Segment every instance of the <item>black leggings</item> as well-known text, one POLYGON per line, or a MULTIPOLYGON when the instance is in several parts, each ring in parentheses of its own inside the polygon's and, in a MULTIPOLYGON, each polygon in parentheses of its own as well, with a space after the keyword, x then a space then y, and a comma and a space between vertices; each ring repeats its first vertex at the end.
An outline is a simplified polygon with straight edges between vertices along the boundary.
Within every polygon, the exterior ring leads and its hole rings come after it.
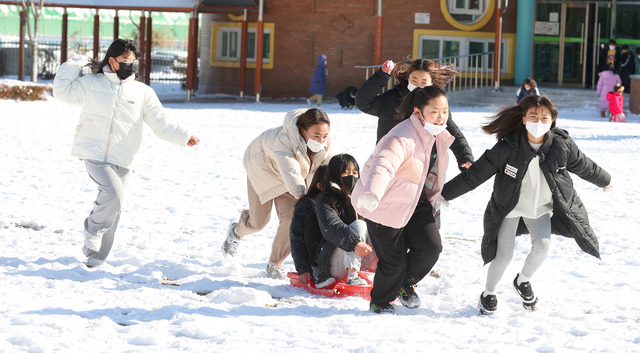
POLYGON ((367 219, 365 219, 373 246, 379 259, 371 293, 371 302, 377 304, 385 304, 395 300, 402 285, 414 285, 424 278, 436 263, 442 250, 441 238, 431 204, 427 201, 418 205, 409 221, 405 227, 398 229, 385 226, 367 219))

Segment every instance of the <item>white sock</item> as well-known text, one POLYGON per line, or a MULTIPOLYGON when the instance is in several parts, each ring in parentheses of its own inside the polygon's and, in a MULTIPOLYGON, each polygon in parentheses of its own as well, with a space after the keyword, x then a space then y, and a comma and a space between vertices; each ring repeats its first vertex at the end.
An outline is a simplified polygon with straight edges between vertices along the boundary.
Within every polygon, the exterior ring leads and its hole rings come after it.
POLYGON ((525 282, 529 282, 530 280, 530 278, 526 277, 521 274, 519 274, 517 279, 516 283, 518 286, 525 282))
POLYGON ((494 291, 489 291, 487 288, 483 293, 483 297, 487 297, 489 295, 496 295, 496 292, 494 291))

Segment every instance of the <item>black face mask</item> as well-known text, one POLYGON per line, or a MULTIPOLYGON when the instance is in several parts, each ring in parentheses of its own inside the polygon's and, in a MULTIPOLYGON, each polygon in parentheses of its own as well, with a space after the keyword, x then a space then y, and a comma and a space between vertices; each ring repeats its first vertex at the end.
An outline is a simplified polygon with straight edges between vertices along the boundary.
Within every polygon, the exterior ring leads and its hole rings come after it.
POLYGON ((127 63, 119 62, 119 67, 116 71, 117 76, 122 80, 126 79, 127 78, 133 74, 136 69, 137 71, 137 65, 134 65, 134 63, 127 63))
POLYGON ((341 178, 343 183, 346 185, 349 191, 349 193, 351 193, 355 187, 356 184, 358 180, 358 177, 351 175, 347 176, 345 176, 341 178))

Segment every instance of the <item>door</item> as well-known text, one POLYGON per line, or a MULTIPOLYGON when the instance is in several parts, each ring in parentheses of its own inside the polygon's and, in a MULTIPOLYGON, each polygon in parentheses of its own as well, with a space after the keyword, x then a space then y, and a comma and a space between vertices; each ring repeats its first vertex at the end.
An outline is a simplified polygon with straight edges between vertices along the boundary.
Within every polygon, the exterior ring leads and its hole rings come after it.
POLYGON ((537 2, 536 7, 536 12, 534 34, 534 61, 533 70, 535 79, 552 86, 584 88, 592 86, 598 54, 597 49, 597 5, 593 3, 572 1, 573 2, 537 2))

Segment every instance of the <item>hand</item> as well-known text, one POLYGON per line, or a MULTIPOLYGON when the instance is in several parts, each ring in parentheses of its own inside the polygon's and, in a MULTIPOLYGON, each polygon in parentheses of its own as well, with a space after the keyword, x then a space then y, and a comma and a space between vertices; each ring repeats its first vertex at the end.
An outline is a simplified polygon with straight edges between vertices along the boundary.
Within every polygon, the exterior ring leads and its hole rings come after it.
POLYGON ((363 194, 358 198, 357 203, 357 207, 359 208, 363 208, 368 211, 371 212, 375 210, 379 205, 379 202, 377 198, 372 194, 363 194))
POLYGON ((355 247, 354 252, 358 255, 363 257, 371 253, 373 250, 370 245, 369 245, 365 242, 359 242, 355 247))
POLYGON ((191 136, 188 141, 187 146, 191 146, 189 147, 196 145, 200 142, 199 138, 198 138, 195 136, 191 136))
POLYGON ((81 68, 85 66, 89 63, 90 59, 87 56, 76 53, 73 53, 68 60, 69 63, 73 63, 77 65, 77 66, 81 68))
POLYGON ((303 284, 308 284, 311 280, 312 282, 312 274, 309 272, 304 272, 298 275, 299 282, 303 284))
POLYGON ((470 162, 466 162, 462 164, 461 163, 460 167, 466 169, 467 169, 473 164, 470 162))
POLYGON ((395 66, 395 63, 391 60, 386 60, 382 65, 382 71, 390 75, 395 66))
POLYGON ((612 189, 612 184, 610 184, 602 188, 604 192, 610 192, 612 189))
POLYGON ((436 203, 436 212, 440 210, 441 206, 449 207, 449 202, 441 195, 440 195, 436 203))

